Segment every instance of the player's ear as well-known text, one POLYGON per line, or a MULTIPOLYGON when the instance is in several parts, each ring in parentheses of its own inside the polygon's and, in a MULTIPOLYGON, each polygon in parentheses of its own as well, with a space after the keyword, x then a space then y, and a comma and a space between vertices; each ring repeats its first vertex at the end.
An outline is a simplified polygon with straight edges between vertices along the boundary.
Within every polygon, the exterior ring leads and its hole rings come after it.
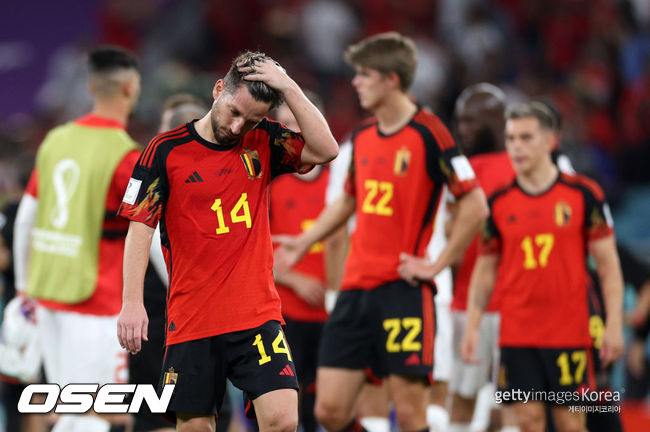
POLYGON ((225 89, 225 83, 222 79, 218 79, 220 80, 217 80, 213 88, 212 94, 214 99, 216 100, 222 94, 225 89))
POLYGON ((386 76, 390 83, 393 88, 398 89, 400 88, 400 80, 399 75, 395 72, 393 71, 386 75, 386 76))

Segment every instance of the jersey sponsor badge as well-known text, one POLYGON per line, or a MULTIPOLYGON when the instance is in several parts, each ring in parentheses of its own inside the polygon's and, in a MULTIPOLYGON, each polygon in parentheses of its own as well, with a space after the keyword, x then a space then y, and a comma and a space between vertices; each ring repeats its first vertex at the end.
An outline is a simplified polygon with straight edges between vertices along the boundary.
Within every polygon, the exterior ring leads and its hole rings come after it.
POLYGON ((394 166, 394 173, 399 176, 405 175, 409 165, 411 157, 411 153, 406 147, 402 147, 401 149, 397 151, 395 155, 394 166))
POLYGON ((258 152, 255 150, 247 150, 245 149, 243 155, 242 153, 241 158, 248 175, 248 178, 252 180, 261 178, 262 173, 262 169, 260 160, 258 152))
POLYGON ((451 159, 451 163, 456 174, 459 180, 462 181, 470 180, 475 178, 475 174, 468 160, 465 156, 461 155, 459 156, 455 156, 451 159))
POLYGON ((554 211, 555 217, 555 221, 557 226, 562 227, 569 225, 570 220, 572 212, 570 205, 562 201, 556 203, 554 211))
POLYGON ((123 198, 123 202, 132 205, 134 204, 137 198, 142 182, 141 180, 133 179, 135 178, 130 178, 125 194, 123 198))

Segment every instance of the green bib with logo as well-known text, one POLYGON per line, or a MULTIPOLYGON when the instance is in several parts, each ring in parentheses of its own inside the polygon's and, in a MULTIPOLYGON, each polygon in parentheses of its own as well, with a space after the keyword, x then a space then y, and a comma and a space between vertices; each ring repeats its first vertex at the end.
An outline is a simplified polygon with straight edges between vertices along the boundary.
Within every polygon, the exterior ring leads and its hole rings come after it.
POLYGON ((36 156, 36 167, 38 174, 38 210, 32 235, 29 262, 27 294, 35 298, 71 304, 79 303, 91 297, 95 290, 98 274, 99 247, 106 210, 107 195, 116 167, 128 152, 138 147, 123 129, 108 127, 90 127, 73 123, 68 123, 54 129, 47 135, 36 156))

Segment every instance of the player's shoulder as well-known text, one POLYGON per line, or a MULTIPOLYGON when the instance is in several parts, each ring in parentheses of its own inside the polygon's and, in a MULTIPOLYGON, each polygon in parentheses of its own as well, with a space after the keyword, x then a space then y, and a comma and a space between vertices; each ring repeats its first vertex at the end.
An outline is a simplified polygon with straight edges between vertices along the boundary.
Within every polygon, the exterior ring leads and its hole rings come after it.
POLYGON ((373 128, 377 128, 378 122, 375 116, 371 116, 364 119, 348 133, 344 142, 348 141, 354 144, 354 143, 361 132, 373 128))
POLYGON ((419 108, 418 110, 409 124, 409 126, 417 131, 423 138, 425 142, 433 140, 441 150, 446 150, 455 147, 455 143, 448 129, 440 118, 431 111, 426 108, 419 108))
POLYGON ((598 200, 604 200, 604 192, 598 183, 594 180, 581 174, 575 173, 570 173, 560 172, 560 182, 570 187, 578 189, 594 197, 598 200))
POLYGON ((140 157, 139 164, 149 168, 152 163, 154 154, 162 150, 168 150, 176 146, 193 141, 194 138, 187 124, 182 125, 167 131, 160 133, 150 140, 148 144, 145 148, 140 157))
POLYGON ((492 207, 494 203, 503 198, 515 190, 516 186, 516 180, 513 178, 509 179, 505 179, 497 184, 493 191, 487 196, 489 206, 492 207))

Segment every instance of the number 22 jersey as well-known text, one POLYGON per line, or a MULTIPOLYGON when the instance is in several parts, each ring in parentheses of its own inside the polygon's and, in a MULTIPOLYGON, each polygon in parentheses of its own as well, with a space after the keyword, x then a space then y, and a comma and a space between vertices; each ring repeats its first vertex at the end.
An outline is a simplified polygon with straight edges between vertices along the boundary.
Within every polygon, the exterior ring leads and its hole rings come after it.
POLYGON ((135 168, 119 212, 123 217, 154 227, 160 220, 161 240, 170 278, 167 301, 167 345, 253 328, 271 320, 282 321, 279 298, 274 285, 272 273, 273 260, 269 224, 269 182, 277 175, 301 170, 300 159, 304 141, 301 135, 285 128, 281 124, 264 118, 258 126, 232 145, 218 145, 200 138, 192 122, 155 137, 142 154, 135 168))

